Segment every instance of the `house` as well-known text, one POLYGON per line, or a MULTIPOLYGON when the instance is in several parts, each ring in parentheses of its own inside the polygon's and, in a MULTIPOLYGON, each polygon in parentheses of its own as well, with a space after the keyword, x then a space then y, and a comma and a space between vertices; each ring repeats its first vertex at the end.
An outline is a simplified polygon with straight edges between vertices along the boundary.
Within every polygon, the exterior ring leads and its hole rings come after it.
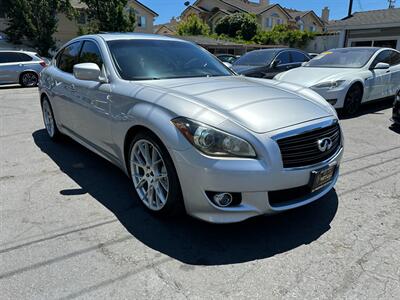
POLYGON ((154 26, 154 32, 155 34, 166 35, 175 35, 177 32, 178 21, 177 19, 173 17, 168 23, 157 25, 154 26))
MULTIPOLYGON (((79 0, 71 0, 71 5, 77 12, 77 17, 72 20, 68 19, 66 15, 61 13, 57 15, 58 21, 58 31, 54 34, 54 38, 57 40, 57 44, 62 44, 77 36, 78 35, 79 27, 86 27, 88 20, 86 10, 87 10, 87 6, 79 0)), ((126 9, 127 11, 134 10, 137 18, 135 32, 149 33, 153 33, 154 29, 154 20, 158 15, 157 13, 137 0, 129 0, 126 9)), ((3 10, 2 9, 2 0, 0 0, 0 32, 5 30, 7 26, 7 20, 3 10)))
POLYGON ((356 12, 349 16, 341 20, 333 21, 327 26, 328 31, 340 33, 339 43, 338 47, 363 46, 391 47, 400 50, 400 8, 390 8, 388 9, 367 11, 363 12, 356 12))
POLYGON ((181 15, 181 19, 186 19, 189 15, 194 14, 198 16, 210 25, 214 29, 218 21, 227 15, 235 13, 249 13, 255 15, 261 27, 265 30, 271 30, 275 25, 286 24, 304 30, 315 32, 323 32, 325 28, 325 24, 329 21, 329 9, 325 7, 320 18, 314 11, 301 11, 285 8, 278 4, 270 4, 269 0, 258 0, 258 2, 254 2, 247 0, 197 0, 183 11, 181 15))

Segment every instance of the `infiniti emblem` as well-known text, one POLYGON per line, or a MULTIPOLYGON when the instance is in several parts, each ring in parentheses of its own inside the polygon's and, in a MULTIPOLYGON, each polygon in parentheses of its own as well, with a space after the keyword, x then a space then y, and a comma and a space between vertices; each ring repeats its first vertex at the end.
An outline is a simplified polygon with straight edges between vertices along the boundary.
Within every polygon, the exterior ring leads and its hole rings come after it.
POLYGON ((318 147, 321 152, 325 152, 331 149, 333 145, 332 140, 329 138, 324 138, 319 140, 318 141, 318 147))

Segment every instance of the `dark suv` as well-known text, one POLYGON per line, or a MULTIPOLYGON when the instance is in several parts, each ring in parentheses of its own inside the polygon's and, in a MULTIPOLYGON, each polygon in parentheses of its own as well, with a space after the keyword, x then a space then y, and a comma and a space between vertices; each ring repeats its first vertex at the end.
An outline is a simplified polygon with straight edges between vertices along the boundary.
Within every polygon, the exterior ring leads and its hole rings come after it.
POLYGON ((302 62, 306 62, 311 59, 308 54, 298 49, 286 48, 272 48, 274 49, 256 50, 247 53, 234 62, 232 69, 239 74, 251 77, 264 78, 272 79, 276 75, 280 73, 301 66, 302 62))

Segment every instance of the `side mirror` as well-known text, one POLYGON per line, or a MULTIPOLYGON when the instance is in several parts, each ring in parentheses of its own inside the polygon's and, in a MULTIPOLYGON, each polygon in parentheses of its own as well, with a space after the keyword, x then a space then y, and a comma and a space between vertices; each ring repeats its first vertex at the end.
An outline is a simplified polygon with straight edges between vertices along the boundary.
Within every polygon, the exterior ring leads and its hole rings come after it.
POLYGON ((381 70, 385 69, 389 69, 390 67, 391 66, 387 63, 383 63, 381 62, 377 64, 376 65, 374 68, 375 69, 381 69, 381 70))
POLYGON ((74 65, 73 70, 74 77, 80 80, 91 81, 100 81, 99 76, 100 78, 101 72, 101 71, 98 65, 94 63, 82 63, 74 65))
POLYGON ((272 67, 277 67, 281 62, 281 61, 277 59, 278 60, 276 60, 272 63, 272 67))

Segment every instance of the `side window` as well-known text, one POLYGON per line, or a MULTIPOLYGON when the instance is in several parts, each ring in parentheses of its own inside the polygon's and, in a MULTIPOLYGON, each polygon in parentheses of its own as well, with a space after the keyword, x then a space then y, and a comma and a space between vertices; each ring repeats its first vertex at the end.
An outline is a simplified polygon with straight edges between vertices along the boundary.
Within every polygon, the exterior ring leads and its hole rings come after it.
POLYGON ((1 53, 0 54, 0 63, 11 63, 18 62, 22 61, 20 59, 19 53, 13 52, 3 52, 1 53))
POLYGON ((96 63, 99 67, 101 70, 103 63, 102 57, 98 46, 93 42, 89 41, 85 41, 82 48, 79 59, 79 63, 96 63))
POLYGON ((386 50, 378 54, 378 55, 375 59, 371 66, 374 67, 379 63, 386 63, 390 64, 391 52, 392 51, 386 50))
POLYGON ((291 63, 290 56, 290 55, 289 51, 285 51, 281 53, 277 56, 277 58, 276 59, 280 61, 279 65, 282 65, 291 63))
POLYGON ((292 56, 292 61, 295 63, 300 63, 309 61, 309 58, 304 54, 300 52, 296 51, 293 51, 291 52, 292 56))
POLYGON ((73 73, 73 66, 78 63, 78 58, 80 47, 80 42, 76 42, 72 44, 71 44, 62 50, 62 52, 57 60, 57 67, 61 70, 68 73, 73 73))
POLYGON ((399 65, 400 63, 400 53, 399 53, 395 51, 390 51, 392 52, 391 55, 390 63, 392 66, 397 65, 399 65))
POLYGON ((32 57, 26 54, 22 53, 18 53, 19 57, 19 61, 23 62, 32 61, 33 59, 32 57))

